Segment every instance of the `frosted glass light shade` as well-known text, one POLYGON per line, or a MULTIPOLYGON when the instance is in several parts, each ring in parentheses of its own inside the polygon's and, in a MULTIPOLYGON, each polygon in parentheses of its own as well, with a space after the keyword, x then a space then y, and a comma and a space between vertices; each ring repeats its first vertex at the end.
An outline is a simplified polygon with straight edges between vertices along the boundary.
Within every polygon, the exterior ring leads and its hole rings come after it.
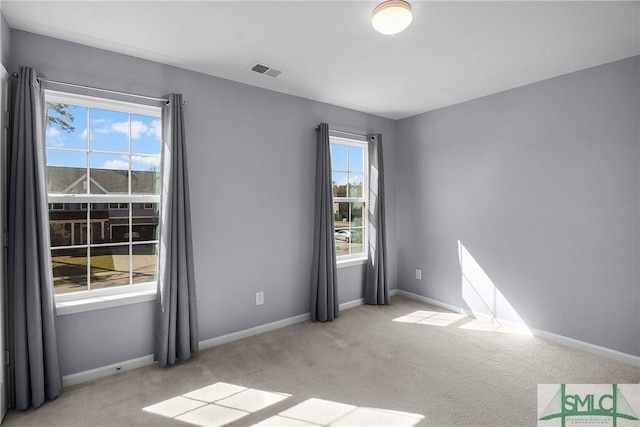
POLYGON ((411 6, 407 2, 400 0, 388 0, 377 6, 374 10, 372 21, 373 27, 379 32, 386 35, 396 34, 402 31, 408 27, 412 20, 411 6))

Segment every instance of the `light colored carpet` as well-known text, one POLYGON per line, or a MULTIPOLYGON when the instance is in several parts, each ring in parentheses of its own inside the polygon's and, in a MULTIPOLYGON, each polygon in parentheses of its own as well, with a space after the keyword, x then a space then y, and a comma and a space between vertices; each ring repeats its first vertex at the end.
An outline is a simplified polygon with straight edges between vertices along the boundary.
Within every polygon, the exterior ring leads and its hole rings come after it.
POLYGON ((535 426, 537 416, 537 383, 640 383, 640 368, 564 347, 535 337, 461 328, 472 320, 451 318, 429 324, 392 321, 416 311, 443 311, 397 295, 389 307, 360 306, 343 312, 338 320, 325 324, 306 322, 204 351, 187 363, 167 369, 151 366, 66 389, 60 397, 37 410, 21 412, 9 411, 3 426, 135 426, 189 425, 179 419, 200 423, 218 420, 232 421, 230 426, 248 426, 267 420, 275 425, 296 425, 311 421, 350 425, 368 423, 376 413, 379 425, 469 426, 535 426), (178 405, 199 406, 198 412, 183 414, 187 409, 178 405))

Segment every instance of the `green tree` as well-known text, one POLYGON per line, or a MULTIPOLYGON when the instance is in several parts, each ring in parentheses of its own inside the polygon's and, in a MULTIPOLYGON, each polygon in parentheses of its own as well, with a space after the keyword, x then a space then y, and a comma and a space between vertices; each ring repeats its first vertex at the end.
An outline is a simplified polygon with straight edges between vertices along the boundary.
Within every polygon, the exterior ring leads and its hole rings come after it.
POLYGON ((75 131, 75 128, 72 124, 74 120, 73 114, 68 111, 69 107, 69 104, 51 103, 47 103, 47 126, 54 125, 52 126, 57 126, 60 130, 71 133, 75 131))
POLYGON ((53 246, 60 246, 69 245, 71 241, 71 228, 66 226, 70 224, 56 223, 50 223, 50 236, 51 242, 53 246))

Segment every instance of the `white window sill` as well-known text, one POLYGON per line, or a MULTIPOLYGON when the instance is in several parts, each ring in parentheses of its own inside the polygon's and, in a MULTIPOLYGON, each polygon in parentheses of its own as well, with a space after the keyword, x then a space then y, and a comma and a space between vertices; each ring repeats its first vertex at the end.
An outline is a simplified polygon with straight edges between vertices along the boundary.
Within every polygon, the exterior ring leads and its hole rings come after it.
POLYGON ((366 264, 368 260, 367 258, 357 258, 355 259, 338 260, 337 263, 337 268, 349 267, 359 265, 366 264))
POLYGON ((134 290, 130 290, 114 292, 107 292, 93 291, 76 296, 70 295, 57 295, 56 302, 57 315, 64 315, 102 309, 156 300, 156 284, 147 284, 145 285, 136 285, 134 290))

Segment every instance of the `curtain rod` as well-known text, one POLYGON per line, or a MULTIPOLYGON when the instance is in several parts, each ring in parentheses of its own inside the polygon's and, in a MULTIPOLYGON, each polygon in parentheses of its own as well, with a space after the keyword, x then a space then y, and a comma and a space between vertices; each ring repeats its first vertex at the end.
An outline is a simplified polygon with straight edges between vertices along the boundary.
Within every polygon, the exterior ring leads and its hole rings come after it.
MULTIPOLYGON (((355 136, 360 137, 368 138, 368 135, 351 132, 339 130, 337 129, 331 129, 330 127, 329 131, 332 132, 340 133, 342 134, 355 136)), ((319 126, 316 126, 315 130, 319 130, 319 126)))
MULTIPOLYGON (((169 105, 169 100, 166 98, 159 98, 142 95, 128 93, 126 92, 112 90, 95 87, 64 82, 46 79, 44 78, 38 77, 38 81, 48 83, 59 85, 83 89, 87 89, 97 91, 113 94, 121 95, 154 101, 159 102, 163 102, 169 105)), ((11 75, 16 78, 19 77, 19 73, 15 72, 11 75)), ((187 101, 183 101, 183 106, 187 105, 187 101)))

